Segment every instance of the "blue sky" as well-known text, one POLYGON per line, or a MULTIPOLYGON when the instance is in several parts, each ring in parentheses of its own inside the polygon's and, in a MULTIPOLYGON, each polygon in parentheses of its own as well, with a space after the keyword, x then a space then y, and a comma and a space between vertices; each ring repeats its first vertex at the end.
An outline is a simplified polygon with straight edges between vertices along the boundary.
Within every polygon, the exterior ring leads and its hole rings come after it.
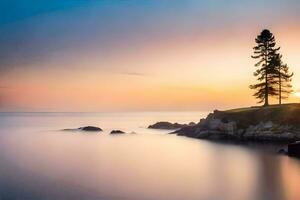
POLYGON ((71 9, 77 6, 81 6, 85 4, 89 1, 79 0, 62 0, 64 1, 56 0, 2 0, 0 3, 1 14, 0 15, 0 24, 2 25, 8 23, 12 23, 19 20, 24 20, 25 18, 32 17, 37 15, 54 11, 67 9, 71 9))
POLYGON ((252 1, 242 2, 235 0, 217 0, 209 1, 189 0, 185 1, 179 0, 94 0, 5 0, 0 2, 0 47, 1 68, 7 68, 11 66, 18 67, 19 62, 29 64, 37 59, 47 56, 58 49, 67 49, 74 48, 80 45, 93 49, 96 42, 102 45, 102 49, 96 48, 100 51, 107 51, 107 48, 120 48, 116 44, 128 46, 130 42, 140 43, 146 40, 167 37, 174 35, 187 34, 187 36, 194 34, 203 34, 210 31, 217 31, 221 29, 233 29, 260 23, 260 27, 271 26, 284 15, 296 15, 300 4, 295 1, 252 1))
MULTIPOLYGON (((297 36, 299 32, 299 16, 300 2, 295 0, 255 0, 249 1, 227 0, 78 0, 1 0, 0 5, 0 59, 1 81, 3 101, 7 102, 16 97, 19 90, 35 81, 39 83, 49 79, 46 85, 51 85, 52 90, 59 93, 59 89, 53 89, 55 84, 51 76, 60 81, 60 88, 67 93, 73 83, 78 82, 78 74, 98 74, 101 78, 120 81, 122 86, 132 82, 132 85, 122 89, 126 91, 134 90, 134 94, 153 87, 153 99, 161 92, 154 88, 172 87, 177 88, 178 83, 186 83, 184 87, 197 89, 204 82, 210 85, 210 89, 204 89, 209 93, 218 93, 218 84, 224 84, 229 86, 233 81, 247 90, 253 69, 253 64, 250 58, 255 36, 264 28, 269 28, 273 31, 282 49, 285 58, 294 66, 298 65, 297 54, 297 36), (226 70, 217 80, 213 82, 207 78, 215 71, 226 70), (64 83, 66 75, 74 77, 64 83), (3 88, 18 88, 14 91, 3 90, 3 88), (164 79, 172 72, 172 78, 164 79), (140 85, 141 88, 135 88, 134 84, 140 85), (121 73, 125 77, 117 77, 121 73), (144 78, 137 79, 137 75, 144 78), (232 72, 237 74, 232 77, 232 72)), ((22 104, 17 101, 8 105, 3 104, 3 110, 33 109, 31 105, 22 104)), ((199 100, 199 104, 193 103, 191 107, 201 109, 219 104, 217 101, 211 104, 212 99, 199 100)), ((60 99, 53 98, 53 107, 66 105, 60 99)), ((168 109, 184 108, 182 100, 175 104, 168 109)), ((45 103, 34 109, 38 110, 43 109, 48 110, 49 106, 45 103)), ((122 95, 118 86, 111 89, 117 95, 122 95)), ((240 101, 242 106, 253 102, 249 99, 240 101)), ((150 102, 143 107, 151 109, 157 108, 150 102)), ((115 85, 116 82, 106 80, 105 85, 115 85)), ((105 104, 94 106, 101 111, 105 104)), ((96 84, 81 80, 83 85, 96 84)), ((169 102, 165 99, 161 99, 166 107, 169 102)), ((115 101, 123 109, 122 102, 115 101)), ((134 105, 131 105, 125 109, 134 109, 134 105)))

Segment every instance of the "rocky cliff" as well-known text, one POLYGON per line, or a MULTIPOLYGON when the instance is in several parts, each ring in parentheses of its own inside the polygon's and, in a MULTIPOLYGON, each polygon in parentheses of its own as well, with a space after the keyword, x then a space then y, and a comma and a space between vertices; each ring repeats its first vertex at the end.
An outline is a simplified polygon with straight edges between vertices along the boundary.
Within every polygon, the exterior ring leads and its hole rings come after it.
POLYGON ((199 123, 193 126, 184 127, 176 131, 177 135, 182 135, 190 137, 217 140, 244 140, 248 141, 252 140, 257 141, 284 142, 292 142, 300 140, 300 104, 286 104, 284 105, 280 105, 264 107, 256 107, 237 109, 222 111, 215 110, 214 112, 209 114, 205 119, 201 119, 199 123))

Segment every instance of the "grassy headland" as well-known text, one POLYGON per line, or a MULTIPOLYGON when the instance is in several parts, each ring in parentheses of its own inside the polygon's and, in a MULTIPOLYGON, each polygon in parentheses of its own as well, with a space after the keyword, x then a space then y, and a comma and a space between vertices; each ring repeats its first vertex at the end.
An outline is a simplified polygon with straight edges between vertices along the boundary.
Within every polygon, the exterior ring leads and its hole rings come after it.
POLYGON ((184 127, 176 131, 179 135, 183 135, 196 138, 218 140, 237 140, 248 141, 253 140, 258 141, 281 142, 291 142, 300 140, 300 104, 284 104, 282 105, 275 105, 263 107, 255 107, 241 108, 222 111, 215 110, 214 112, 209 114, 205 119, 201 119, 199 123, 193 126, 184 127))
POLYGON ((242 127, 246 127, 250 125, 255 125, 261 122, 265 122, 270 121, 279 125, 287 125, 300 126, 300 104, 296 103, 291 104, 273 105, 261 107, 256 106, 252 107, 232 109, 223 111, 219 111, 215 112, 215 116, 220 119, 224 118, 235 121, 242 127))

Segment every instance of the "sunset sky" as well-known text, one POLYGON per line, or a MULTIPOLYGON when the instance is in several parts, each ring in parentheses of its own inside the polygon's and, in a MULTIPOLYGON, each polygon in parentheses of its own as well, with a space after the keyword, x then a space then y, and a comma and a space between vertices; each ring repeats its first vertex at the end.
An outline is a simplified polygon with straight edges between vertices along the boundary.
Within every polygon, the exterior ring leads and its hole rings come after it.
MULTIPOLYGON (((295 74, 292 82, 294 91, 300 90, 300 1, 294 0, 253 0, 249 1, 231 0, 65 0, 5 0, 0 2, 0 111, 163 111, 167 110, 182 111, 203 111, 255 105, 256 101, 252 96, 253 91, 247 87, 255 81, 253 76, 255 60, 251 58, 255 37, 265 28, 270 29, 274 34, 283 55, 283 59, 295 74)), ((295 95, 291 95, 289 102, 300 102, 295 95)))

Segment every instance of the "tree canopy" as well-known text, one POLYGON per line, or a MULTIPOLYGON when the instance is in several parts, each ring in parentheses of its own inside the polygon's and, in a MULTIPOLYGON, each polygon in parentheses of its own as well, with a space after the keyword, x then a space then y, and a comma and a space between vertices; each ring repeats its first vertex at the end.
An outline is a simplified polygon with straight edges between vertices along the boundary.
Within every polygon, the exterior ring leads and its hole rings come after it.
POLYGON ((258 60, 255 66, 257 68, 253 75, 257 78, 257 83, 250 85, 251 89, 255 90, 254 96, 258 99, 258 103, 263 103, 264 101, 264 106, 269 105, 269 97, 276 97, 279 99, 279 103, 281 104, 281 100, 288 97, 288 94, 291 93, 291 84, 290 84, 293 73, 290 73, 287 65, 282 63, 282 55, 279 53, 280 47, 276 47, 276 42, 274 36, 269 30, 265 29, 255 38, 256 45, 253 49, 255 54, 251 57, 258 60))

